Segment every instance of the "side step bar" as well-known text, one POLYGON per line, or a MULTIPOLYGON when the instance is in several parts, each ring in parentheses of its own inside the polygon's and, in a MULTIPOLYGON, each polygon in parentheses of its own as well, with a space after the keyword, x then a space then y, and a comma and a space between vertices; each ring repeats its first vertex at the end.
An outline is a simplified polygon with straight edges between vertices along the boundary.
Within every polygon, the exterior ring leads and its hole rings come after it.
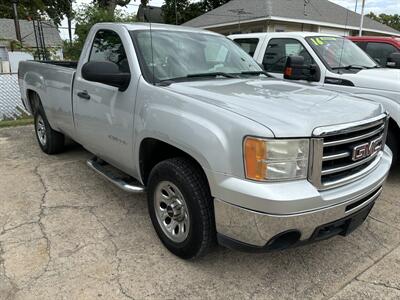
POLYGON ((132 193, 141 193, 145 191, 145 187, 135 180, 134 178, 130 177, 128 179, 116 176, 110 170, 106 169, 107 164, 100 160, 95 157, 87 161, 87 165, 97 173, 101 175, 115 185, 121 189, 127 192, 132 193))

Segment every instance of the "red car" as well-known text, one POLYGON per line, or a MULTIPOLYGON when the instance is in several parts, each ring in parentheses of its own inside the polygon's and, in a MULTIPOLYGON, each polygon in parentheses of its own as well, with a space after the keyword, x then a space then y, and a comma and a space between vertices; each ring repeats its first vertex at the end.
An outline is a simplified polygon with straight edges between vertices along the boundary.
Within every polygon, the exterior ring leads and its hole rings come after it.
POLYGON ((391 37, 369 36, 361 36, 363 37, 355 36, 346 37, 354 42, 361 48, 371 57, 381 65, 384 66, 391 67, 400 68, 400 37, 391 37))

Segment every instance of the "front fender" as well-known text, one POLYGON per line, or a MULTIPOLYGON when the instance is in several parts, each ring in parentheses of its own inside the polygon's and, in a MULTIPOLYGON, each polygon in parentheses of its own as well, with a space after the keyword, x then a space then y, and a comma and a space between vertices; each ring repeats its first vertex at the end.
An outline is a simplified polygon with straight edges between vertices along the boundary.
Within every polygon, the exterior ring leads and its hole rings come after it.
POLYGON ((140 82, 135 113, 135 122, 134 126, 136 163, 139 167, 139 147, 144 138, 154 138, 169 144, 189 154, 202 166, 206 173, 220 173, 244 178, 243 155, 242 146, 244 137, 248 135, 267 137, 273 137, 273 133, 265 127, 244 117, 211 104, 179 94, 161 87, 153 86, 140 82))

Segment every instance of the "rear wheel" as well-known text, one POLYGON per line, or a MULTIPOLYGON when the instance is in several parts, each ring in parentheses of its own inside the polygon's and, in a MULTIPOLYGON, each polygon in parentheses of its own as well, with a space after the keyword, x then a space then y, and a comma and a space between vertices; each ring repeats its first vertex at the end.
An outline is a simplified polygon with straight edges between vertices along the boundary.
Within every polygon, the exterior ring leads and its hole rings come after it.
POLYGON ((208 183, 200 168, 195 163, 188 159, 184 158, 173 158, 161 162, 154 167, 150 174, 148 186, 148 203, 149 211, 152 222, 157 234, 162 242, 171 252, 180 257, 186 259, 198 257, 207 253, 214 241, 215 233, 212 200, 209 190, 208 183))
POLYGON ((64 149, 64 145, 65 139, 64 135, 56 131, 51 128, 49 123, 44 112, 42 105, 39 103, 36 108, 34 114, 34 119, 35 131, 36 135, 39 145, 43 152, 49 154, 53 154, 60 153, 64 149))

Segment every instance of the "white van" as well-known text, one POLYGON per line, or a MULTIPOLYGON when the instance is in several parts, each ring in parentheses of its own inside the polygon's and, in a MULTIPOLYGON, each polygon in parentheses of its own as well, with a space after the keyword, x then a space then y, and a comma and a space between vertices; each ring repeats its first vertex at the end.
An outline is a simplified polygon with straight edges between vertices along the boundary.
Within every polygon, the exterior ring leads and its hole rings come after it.
POLYGON ((381 67, 355 44, 349 40, 337 35, 307 32, 279 32, 275 33, 256 33, 232 35, 228 37, 237 43, 259 63, 263 65, 265 70, 276 77, 292 80, 298 80, 306 84, 320 86, 332 90, 351 93, 357 96, 376 101, 382 103, 391 116, 388 138, 388 143, 394 154, 394 158, 398 158, 398 151, 400 143, 400 70, 381 67))

